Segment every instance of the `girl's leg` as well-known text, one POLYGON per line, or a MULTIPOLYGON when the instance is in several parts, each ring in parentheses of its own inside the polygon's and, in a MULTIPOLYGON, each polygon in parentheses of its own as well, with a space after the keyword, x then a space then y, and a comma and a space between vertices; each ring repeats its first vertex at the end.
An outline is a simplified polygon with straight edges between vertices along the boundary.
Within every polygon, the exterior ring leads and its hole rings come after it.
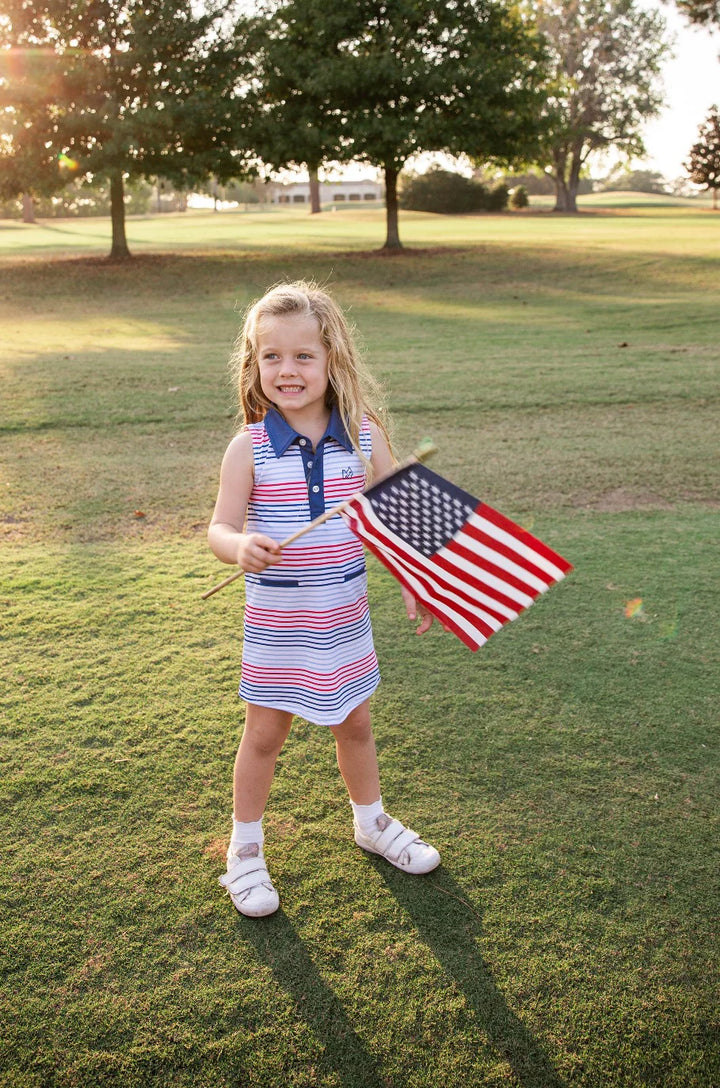
POLYGON ((348 790, 353 807, 356 843, 372 853, 379 854, 403 871, 415 874, 428 873, 440 864, 440 854, 410 830, 383 812, 376 749, 370 721, 369 700, 354 710, 341 725, 332 728, 336 743, 338 765, 348 790))
POLYGON ((234 773, 234 810, 233 833, 228 851, 227 872, 219 880, 226 887, 237 910, 249 917, 265 917, 278 909, 279 898, 268 873, 263 851, 263 833, 261 821, 270 790, 277 758, 289 731, 292 720, 292 714, 248 704, 245 727, 236 758, 234 773))
POLYGON ((233 799, 235 821, 252 822, 261 820, 268 799, 277 759, 288 735, 292 721, 292 714, 285 712, 248 703, 244 730, 235 761, 233 799))
POLYGON ((337 762, 352 802, 358 805, 370 805, 380 799, 380 783, 375 743, 371 728, 369 699, 358 706, 340 725, 331 728, 336 741, 337 762))

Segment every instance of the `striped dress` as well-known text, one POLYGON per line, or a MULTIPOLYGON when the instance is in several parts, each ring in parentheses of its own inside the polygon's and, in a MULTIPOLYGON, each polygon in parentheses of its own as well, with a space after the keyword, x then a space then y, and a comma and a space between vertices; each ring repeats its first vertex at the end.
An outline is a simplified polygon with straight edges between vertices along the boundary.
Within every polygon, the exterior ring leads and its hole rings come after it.
MULTIPOLYGON (((248 702, 287 711, 320 725, 336 725, 373 693, 380 680, 369 615, 364 550, 339 515, 320 525, 283 550, 282 563, 268 567, 262 574, 246 574, 246 600, 240 696, 248 702)), ((280 542, 317 516, 364 488, 364 465, 353 449, 337 410, 333 410, 326 434, 313 453, 311 441, 296 433, 276 410, 271 410, 263 422, 249 425, 254 455, 254 484, 248 505, 247 532, 260 532, 280 542)), ((359 440, 364 456, 371 457, 371 432, 364 419, 359 440)))

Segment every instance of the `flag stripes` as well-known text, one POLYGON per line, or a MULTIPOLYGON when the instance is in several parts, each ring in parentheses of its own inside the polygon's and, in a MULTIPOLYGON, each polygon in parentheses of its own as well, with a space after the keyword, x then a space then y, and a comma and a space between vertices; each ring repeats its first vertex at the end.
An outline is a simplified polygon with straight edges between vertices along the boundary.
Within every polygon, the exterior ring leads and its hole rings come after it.
POLYGON ((496 631, 531 605, 536 598, 573 568, 570 564, 546 545, 499 513, 418 464, 401 470, 363 494, 354 496, 342 512, 343 519, 366 546, 436 618, 475 651, 496 631), (427 543, 427 533, 421 529, 427 496, 432 495, 433 508, 428 513, 433 541, 440 546, 431 554, 419 549, 417 542, 427 543), (447 533, 443 534, 443 501, 448 507, 447 533), (460 525, 457 513, 463 507, 465 522, 460 525))

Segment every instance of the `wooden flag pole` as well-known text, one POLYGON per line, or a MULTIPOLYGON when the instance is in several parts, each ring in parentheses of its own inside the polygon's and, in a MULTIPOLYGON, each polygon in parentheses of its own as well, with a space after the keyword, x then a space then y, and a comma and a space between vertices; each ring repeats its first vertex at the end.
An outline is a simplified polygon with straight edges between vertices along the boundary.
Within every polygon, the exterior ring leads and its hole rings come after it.
MULTIPOLYGON (((279 546, 281 549, 287 546, 316 527, 338 514, 351 502, 355 499, 356 495, 355 495, 327 511, 281 542, 279 546)), ((436 446, 427 438, 406 460, 394 466, 391 472, 373 482, 378 483, 415 463, 423 461, 436 452, 436 446)), ((202 594, 200 599, 205 600, 244 575, 245 571, 241 569, 235 572, 216 585, 202 594)))

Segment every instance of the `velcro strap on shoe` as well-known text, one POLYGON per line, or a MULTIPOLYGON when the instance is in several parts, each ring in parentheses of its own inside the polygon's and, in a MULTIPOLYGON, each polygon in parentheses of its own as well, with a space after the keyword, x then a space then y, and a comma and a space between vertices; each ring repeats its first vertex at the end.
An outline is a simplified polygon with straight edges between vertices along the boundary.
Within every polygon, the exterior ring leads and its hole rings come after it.
POLYGON ((239 859, 237 864, 227 873, 219 876, 219 883, 228 889, 231 894, 237 895, 249 890, 265 882, 271 883, 268 871, 262 858, 251 858, 247 859, 239 859))
POLYGON ((380 835, 373 845, 376 850, 394 863, 398 861, 402 852, 418 839, 417 833, 403 826, 398 820, 392 820, 380 835))

